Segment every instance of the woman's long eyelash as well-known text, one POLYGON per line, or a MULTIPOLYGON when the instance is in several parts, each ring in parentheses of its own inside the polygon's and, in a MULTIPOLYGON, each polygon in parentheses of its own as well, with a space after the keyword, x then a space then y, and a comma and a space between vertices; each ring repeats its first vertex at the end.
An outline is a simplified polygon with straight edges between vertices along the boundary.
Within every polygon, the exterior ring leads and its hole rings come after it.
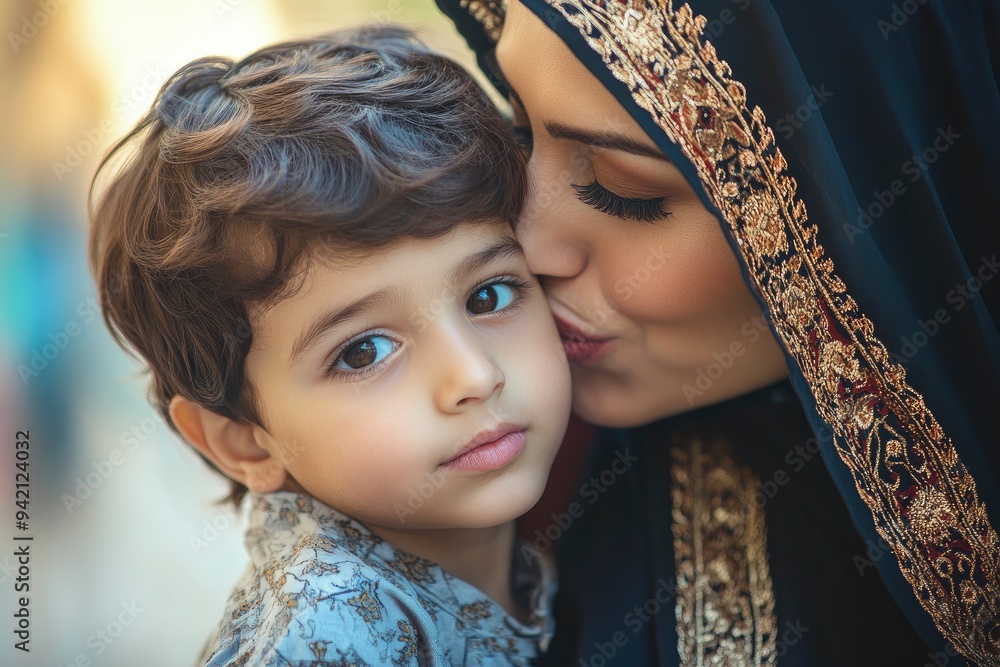
POLYGON ((595 179, 592 183, 585 185, 572 184, 578 198, 584 203, 603 213, 626 220, 630 219, 646 222, 652 222, 663 219, 669 216, 670 212, 663 209, 660 205, 667 199, 664 197, 648 198, 629 198, 618 195, 606 189, 595 179))

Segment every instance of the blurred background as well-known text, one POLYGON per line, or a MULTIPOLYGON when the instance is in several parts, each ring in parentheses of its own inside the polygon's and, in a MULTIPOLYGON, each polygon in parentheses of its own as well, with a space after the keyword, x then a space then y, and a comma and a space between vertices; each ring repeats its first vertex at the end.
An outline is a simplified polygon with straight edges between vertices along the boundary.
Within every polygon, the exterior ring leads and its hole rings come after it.
POLYGON ((4 29, 0 60, 0 418, 0 498, 4 545, 0 546, 1 666, 60 666, 188 667, 218 620, 226 598, 246 564, 240 516, 214 503, 227 488, 169 429, 146 400, 147 381, 140 367, 115 345, 104 327, 86 260, 86 195, 99 158, 144 112, 167 77, 186 62, 204 55, 242 56, 268 43, 361 23, 394 21, 418 28, 426 41, 474 70, 472 54, 430 0, 181 0, 168 3, 149 0, 5 0, 0 6, 4 29), (30 544, 30 654, 14 650, 18 567, 15 548, 30 544), (18 430, 28 430, 30 486, 27 531, 15 528, 15 437, 18 430), (14 540, 14 535, 34 537, 31 542, 14 540))

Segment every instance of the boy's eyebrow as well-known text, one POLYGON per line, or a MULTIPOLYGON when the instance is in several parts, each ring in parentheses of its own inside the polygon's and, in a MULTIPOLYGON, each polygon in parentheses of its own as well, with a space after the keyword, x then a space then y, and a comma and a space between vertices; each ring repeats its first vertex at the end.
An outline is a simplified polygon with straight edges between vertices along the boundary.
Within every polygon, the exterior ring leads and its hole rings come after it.
POLYGON ((469 275, 500 259, 523 255, 523 248, 514 237, 503 237, 499 241, 484 249, 466 258, 449 274, 449 281, 453 284, 461 282, 469 275))
MULTIPOLYGON (((323 333, 346 319, 375 310, 390 308, 394 305, 405 302, 405 298, 400 290, 392 285, 377 290, 352 301, 344 306, 325 313, 306 328, 293 344, 288 363, 291 364, 300 354, 314 343, 323 333)), ((502 258, 523 255, 523 248, 514 237, 503 237, 501 240, 467 257, 450 272, 449 281, 453 284, 461 282, 469 275, 502 258)))
POLYGON ((357 299, 340 308, 327 312, 315 320, 305 329, 292 346, 292 351, 289 357, 289 365, 306 349, 312 345, 324 332, 349 318, 403 301, 403 294, 395 287, 390 286, 381 288, 357 299))

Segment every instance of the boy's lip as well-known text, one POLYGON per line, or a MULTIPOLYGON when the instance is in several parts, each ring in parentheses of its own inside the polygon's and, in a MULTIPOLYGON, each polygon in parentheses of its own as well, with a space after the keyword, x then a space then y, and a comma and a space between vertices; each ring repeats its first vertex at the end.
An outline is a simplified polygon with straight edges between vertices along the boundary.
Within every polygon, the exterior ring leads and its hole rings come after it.
POLYGON ((505 422, 492 429, 486 430, 480 432, 461 448, 449 459, 440 465, 445 466, 453 462, 472 450, 484 445, 494 443, 506 436, 510 434, 526 430, 524 426, 511 423, 505 422))

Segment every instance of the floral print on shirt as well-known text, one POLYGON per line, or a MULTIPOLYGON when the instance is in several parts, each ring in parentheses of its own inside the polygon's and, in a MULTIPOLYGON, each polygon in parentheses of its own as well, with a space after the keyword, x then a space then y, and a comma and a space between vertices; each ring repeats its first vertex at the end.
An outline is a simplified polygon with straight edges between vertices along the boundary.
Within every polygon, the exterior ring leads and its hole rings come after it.
POLYGON ((518 621, 474 586, 451 575, 434 562, 400 551, 353 519, 308 496, 287 491, 249 495, 250 513, 245 542, 252 561, 228 600, 222 621, 197 664, 212 667, 240 665, 296 667, 371 667, 527 665, 544 650, 554 630, 551 610, 556 588, 554 574, 548 561, 526 544, 517 544, 512 572, 514 593, 532 612, 528 623, 518 621))

